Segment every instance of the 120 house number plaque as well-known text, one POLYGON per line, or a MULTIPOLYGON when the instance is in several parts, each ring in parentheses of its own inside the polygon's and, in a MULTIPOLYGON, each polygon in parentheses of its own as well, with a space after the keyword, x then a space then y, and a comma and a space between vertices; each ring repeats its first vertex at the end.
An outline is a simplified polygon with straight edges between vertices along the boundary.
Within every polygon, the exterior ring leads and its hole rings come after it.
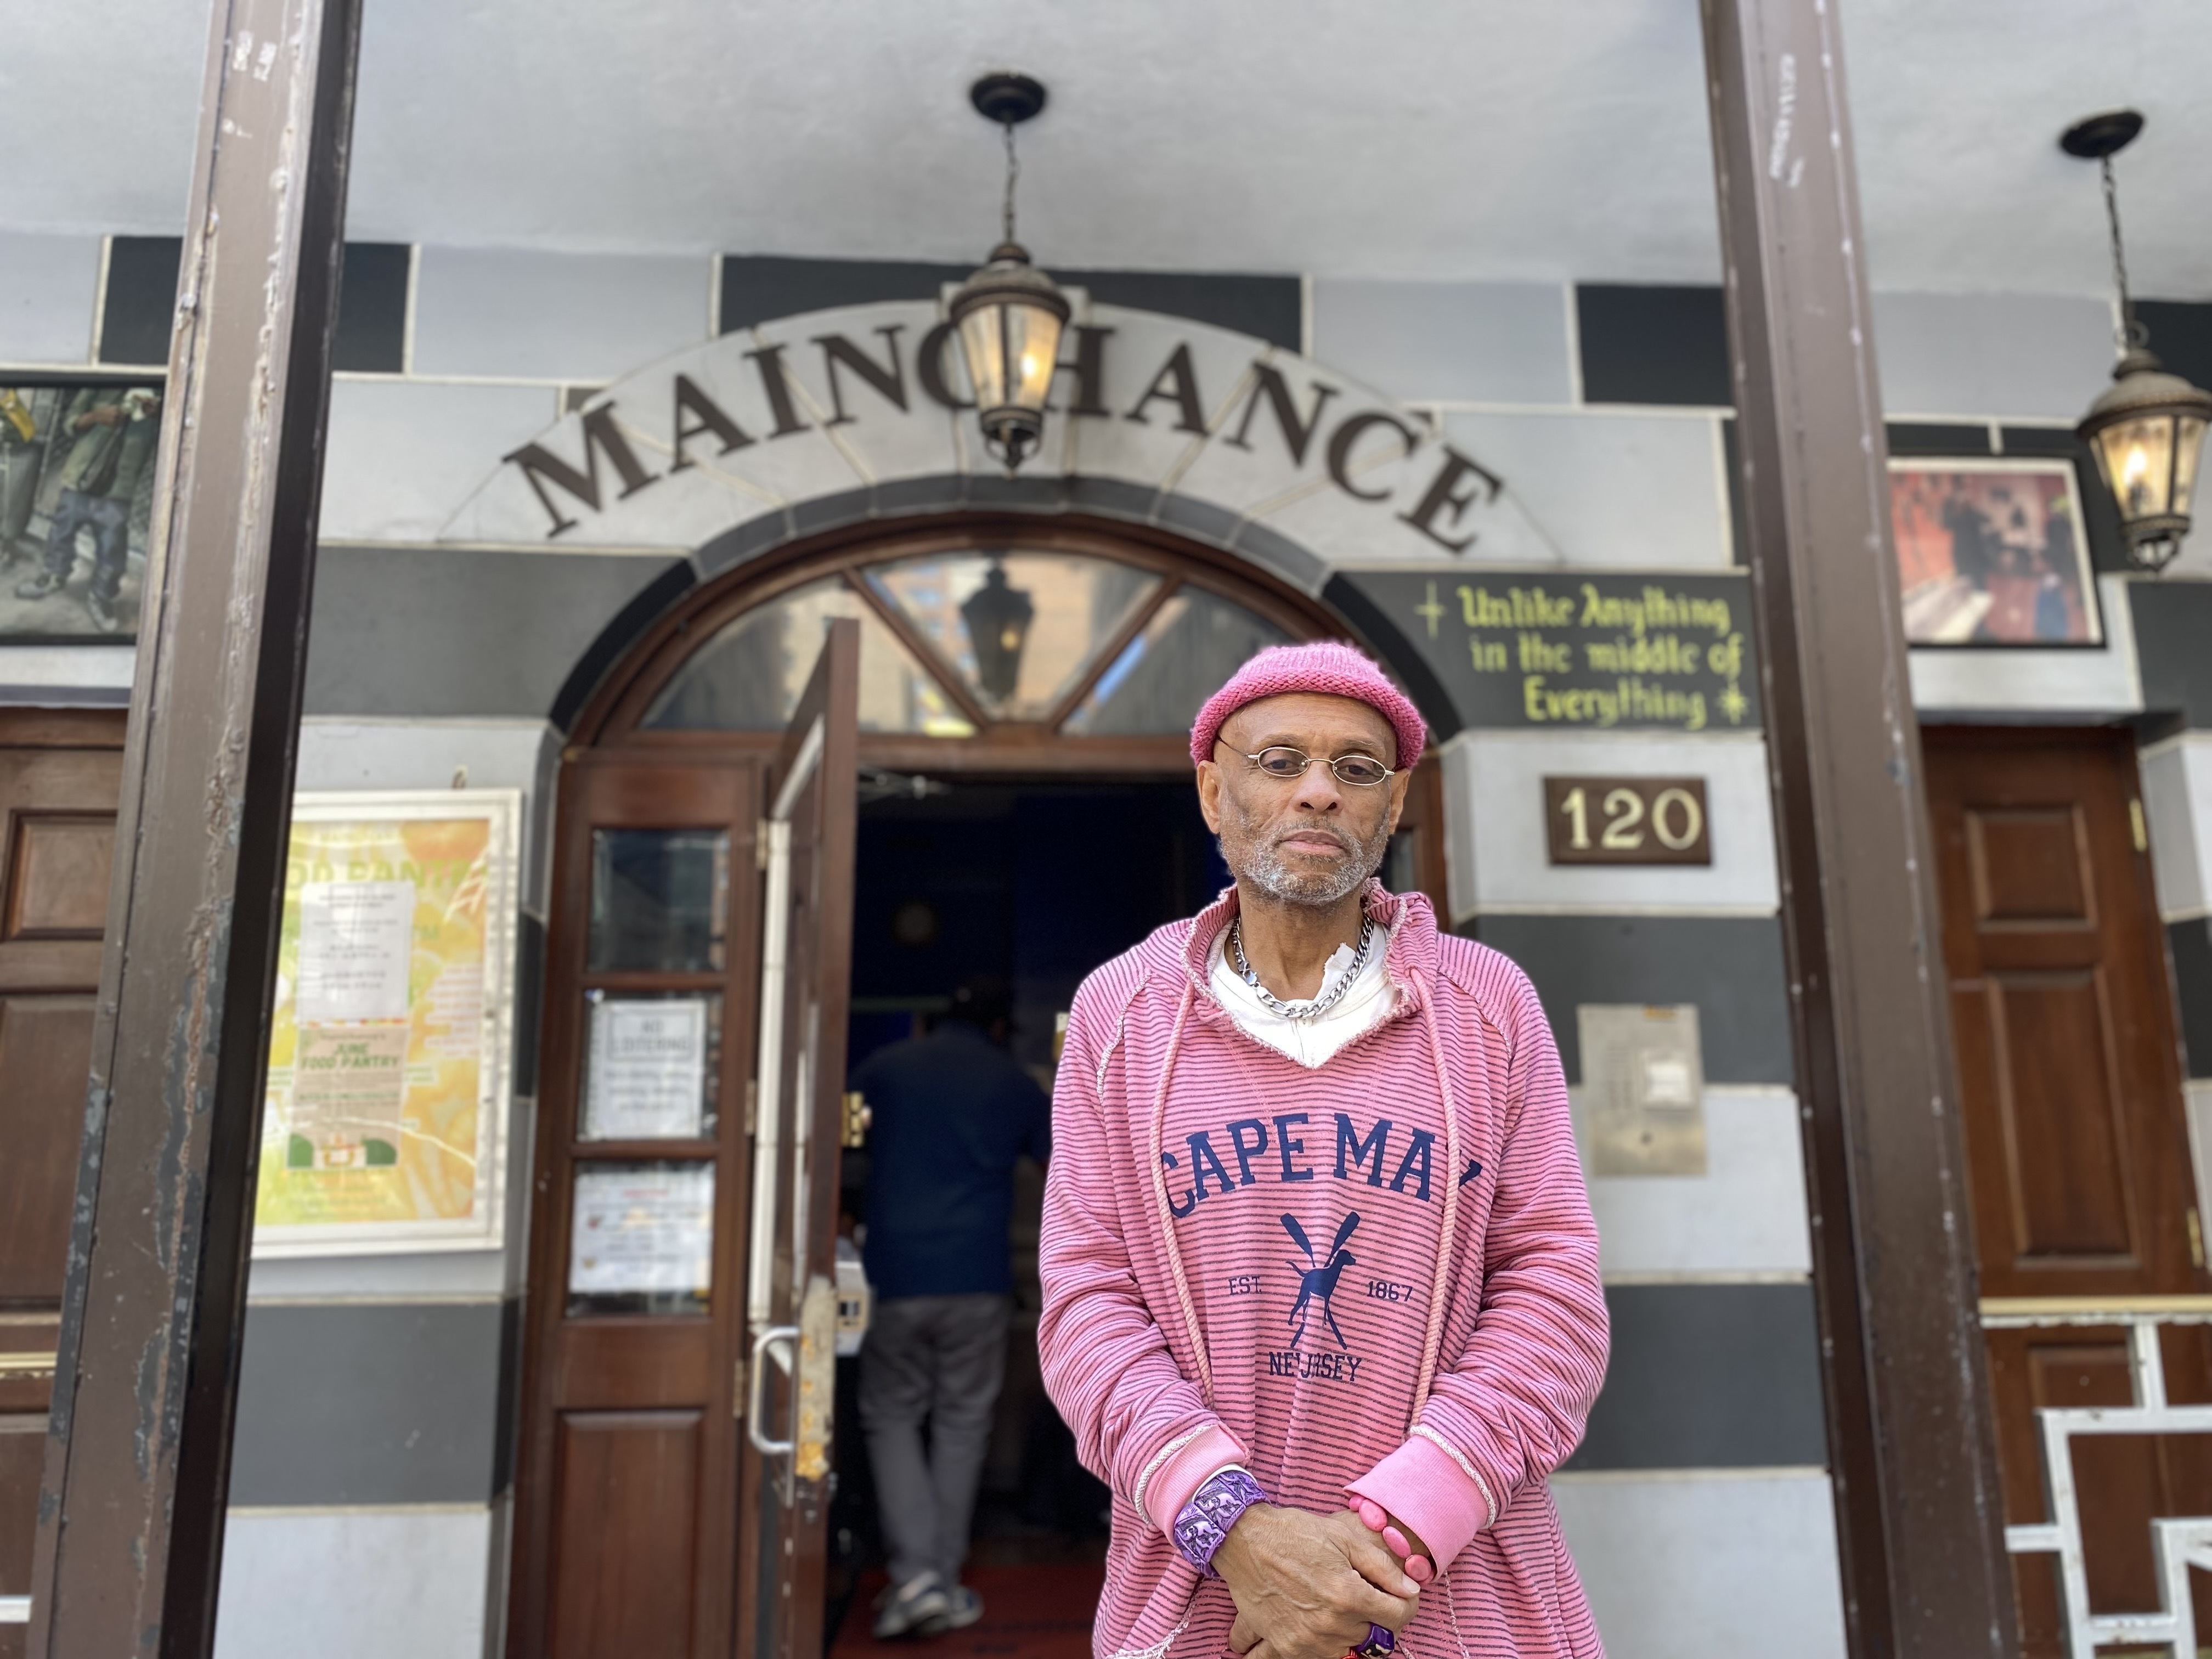
POLYGON ((1711 865, 1711 856, 1705 779, 1698 777, 1547 776, 1543 781, 1548 858, 1553 865, 1711 865))

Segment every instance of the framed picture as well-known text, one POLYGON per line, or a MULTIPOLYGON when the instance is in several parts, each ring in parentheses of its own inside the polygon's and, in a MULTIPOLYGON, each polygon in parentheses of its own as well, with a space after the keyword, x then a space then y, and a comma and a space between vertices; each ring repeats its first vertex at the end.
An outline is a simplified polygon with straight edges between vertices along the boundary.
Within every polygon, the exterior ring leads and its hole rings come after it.
POLYGON ((0 642, 128 641, 135 636, 139 615, 163 395, 161 377, 0 375, 0 642))
POLYGON ((2023 459, 1892 459, 1890 468, 1892 528, 1902 584, 1906 635, 1912 645, 2047 647, 2102 645, 2101 621, 2074 465, 2063 458, 2023 459))
POLYGON ((301 794, 291 826, 258 1180, 254 1253, 259 1256, 303 1256, 500 1247, 502 1238, 521 795, 512 790, 301 794))

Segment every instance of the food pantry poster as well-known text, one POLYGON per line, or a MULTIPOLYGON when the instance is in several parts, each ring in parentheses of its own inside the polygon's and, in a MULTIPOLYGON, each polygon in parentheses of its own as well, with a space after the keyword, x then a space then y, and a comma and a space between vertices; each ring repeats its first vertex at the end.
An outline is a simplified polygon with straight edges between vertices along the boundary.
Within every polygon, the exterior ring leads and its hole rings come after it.
POLYGON ((303 794, 294 804, 258 1176, 255 1250, 264 1256, 498 1246, 501 1237, 520 798, 514 790, 303 794))

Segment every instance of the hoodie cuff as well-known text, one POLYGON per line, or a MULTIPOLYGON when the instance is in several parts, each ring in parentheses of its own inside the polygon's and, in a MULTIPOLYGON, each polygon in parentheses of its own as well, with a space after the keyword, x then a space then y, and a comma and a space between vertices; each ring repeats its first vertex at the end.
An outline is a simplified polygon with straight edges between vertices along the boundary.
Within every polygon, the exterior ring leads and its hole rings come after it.
POLYGON ((1437 1572, 1443 1573, 1475 1534, 1495 1518, 1490 1498, 1480 1481, 1435 1442, 1417 1432, 1365 1474, 1346 1486, 1347 1492, 1376 1503, 1414 1529, 1429 1549, 1437 1572))
POLYGON ((1246 1455, 1231 1436, 1219 1427, 1209 1427, 1177 1449, 1151 1477, 1145 1493, 1145 1506, 1149 1518, 1161 1533, 1171 1534, 1176 1519, 1203 1482, 1224 1468, 1242 1464, 1246 1455))

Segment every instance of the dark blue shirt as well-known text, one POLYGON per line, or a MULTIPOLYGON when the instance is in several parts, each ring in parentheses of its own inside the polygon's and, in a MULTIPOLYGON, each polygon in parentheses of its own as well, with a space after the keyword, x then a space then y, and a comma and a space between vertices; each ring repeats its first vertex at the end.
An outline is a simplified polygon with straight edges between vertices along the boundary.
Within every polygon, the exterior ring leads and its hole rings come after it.
POLYGON ((872 1109, 864 1259, 869 1279, 878 1298, 1011 1291, 1008 1242, 1013 1164, 1024 1152, 1042 1162, 1048 1152, 1049 1103, 1044 1092, 1016 1060, 973 1025, 953 1021, 926 1036, 898 1042, 869 1057, 851 1080, 872 1109))

